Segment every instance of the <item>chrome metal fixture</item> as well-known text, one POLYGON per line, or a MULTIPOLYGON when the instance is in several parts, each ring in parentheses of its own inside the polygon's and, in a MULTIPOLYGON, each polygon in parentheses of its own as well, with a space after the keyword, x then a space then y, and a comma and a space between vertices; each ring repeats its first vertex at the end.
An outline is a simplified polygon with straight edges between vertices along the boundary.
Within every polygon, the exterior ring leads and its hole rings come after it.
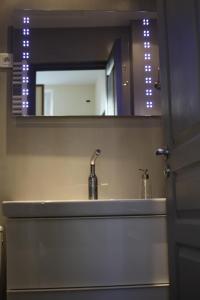
POLYGON ((101 152, 101 150, 100 149, 96 149, 94 153, 91 158, 90 163, 90 174, 88 180, 88 196, 90 200, 98 199, 98 181, 97 177, 95 173, 95 165, 96 159, 100 156, 101 152))
POLYGON ((169 149, 165 148, 158 148, 155 153, 156 155, 161 156, 165 156, 167 159, 169 157, 170 153, 169 149))

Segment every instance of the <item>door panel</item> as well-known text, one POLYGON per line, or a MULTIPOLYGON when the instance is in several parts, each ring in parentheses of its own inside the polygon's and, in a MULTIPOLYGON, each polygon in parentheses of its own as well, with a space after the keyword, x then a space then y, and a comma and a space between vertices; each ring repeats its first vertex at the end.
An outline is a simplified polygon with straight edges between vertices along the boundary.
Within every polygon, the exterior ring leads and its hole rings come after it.
POLYGON ((199 29, 200 11, 198 1, 194 0, 158 0, 158 8, 160 35, 161 82, 162 98, 164 102, 163 109, 166 133, 166 143, 170 149, 170 156, 167 162, 171 169, 171 175, 167 183, 168 237, 168 242, 170 277, 170 300, 200 299, 200 83, 200 38, 199 29))
POLYGON ((200 166, 199 164, 192 167, 188 168, 185 170, 181 171, 176 174, 176 196, 177 210, 180 211, 188 211, 199 210, 200 212, 200 203, 199 199, 200 199, 199 178, 200 170, 200 166))
POLYGON ((187 129, 195 123, 200 121, 200 102, 198 98, 199 94, 199 41, 197 28, 196 7, 196 1, 176 1, 170 0, 166 2, 169 46, 169 60, 170 74, 171 94, 173 101, 171 102, 172 106, 172 112, 174 136, 178 135, 182 131, 187 129))
POLYGON ((187 138, 178 145, 174 145, 173 148, 173 156, 172 154, 170 159, 171 163, 171 167, 172 166, 174 170, 179 170, 189 166, 189 165, 193 165, 197 164, 200 160, 199 154, 200 152, 200 135, 195 135, 197 134, 193 133, 193 137, 191 139, 187 139, 187 138))
POLYGON ((179 283, 180 287, 179 288, 180 293, 179 294, 179 299, 184 300, 192 299, 192 300, 196 299, 200 299, 199 279, 200 277, 200 253, 194 249, 192 248, 180 247, 179 252, 179 272, 180 276, 179 283))
MULTIPOLYGON (((200 248, 200 241, 199 237, 200 235, 200 224, 199 220, 191 220, 191 217, 186 216, 188 217, 183 216, 185 217, 179 217, 179 221, 178 219, 175 227, 174 227, 176 235, 176 242, 178 246, 176 247, 179 247, 179 244, 188 245, 188 247, 200 248)), ((200 253, 199 249, 196 250, 200 253)))

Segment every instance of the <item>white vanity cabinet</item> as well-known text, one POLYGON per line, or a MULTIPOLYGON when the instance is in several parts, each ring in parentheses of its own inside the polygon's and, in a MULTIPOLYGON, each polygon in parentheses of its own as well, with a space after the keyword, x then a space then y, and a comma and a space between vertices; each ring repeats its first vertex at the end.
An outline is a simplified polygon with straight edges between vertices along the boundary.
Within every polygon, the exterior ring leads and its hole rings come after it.
POLYGON ((108 200, 86 201, 4 202, 3 207, 7 220, 6 230, 7 238, 7 290, 8 300, 49 300, 53 299, 62 300, 71 299, 82 300, 103 300, 122 299, 131 300, 135 297, 141 300, 167 300, 168 280, 166 230, 165 199, 152 199, 150 200, 108 200))

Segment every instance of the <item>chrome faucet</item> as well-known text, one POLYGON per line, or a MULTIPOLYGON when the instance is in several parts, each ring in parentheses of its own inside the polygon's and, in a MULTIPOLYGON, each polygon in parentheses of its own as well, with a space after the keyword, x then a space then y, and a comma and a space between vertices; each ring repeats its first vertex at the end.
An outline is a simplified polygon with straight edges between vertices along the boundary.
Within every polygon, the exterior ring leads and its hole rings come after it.
POLYGON ((91 158, 90 163, 90 174, 88 180, 88 196, 90 200, 98 199, 98 181, 97 177, 95 173, 95 162, 98 157, 101 153, 101 151, 100 149, 96 149, 94 153, 91 158))

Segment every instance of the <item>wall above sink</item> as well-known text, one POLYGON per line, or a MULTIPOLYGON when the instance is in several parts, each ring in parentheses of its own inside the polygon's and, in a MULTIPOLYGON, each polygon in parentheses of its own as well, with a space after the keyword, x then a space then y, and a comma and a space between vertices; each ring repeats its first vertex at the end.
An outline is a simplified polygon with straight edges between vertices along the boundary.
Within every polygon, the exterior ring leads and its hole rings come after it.
POLYGON ((50 11, 22 10, 15 12, 13 19, 12 38, 12 51, 14 56, 13 79, 12 113, 17 116, 106 116, 161 115, 160 92, 154 88, 154 84, 157 80, 157 71, 159 63, 156 14, 152 12, 126 11, 50 11))

